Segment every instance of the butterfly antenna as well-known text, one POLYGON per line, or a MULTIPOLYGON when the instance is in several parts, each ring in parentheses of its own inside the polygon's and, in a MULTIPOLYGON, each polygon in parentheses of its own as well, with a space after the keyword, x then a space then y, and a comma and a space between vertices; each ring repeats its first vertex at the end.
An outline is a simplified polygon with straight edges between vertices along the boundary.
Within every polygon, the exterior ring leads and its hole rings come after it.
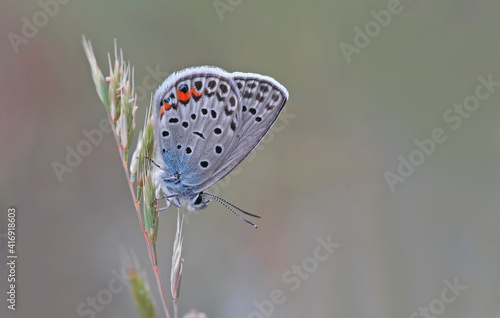
POLYGON ((230 207, 226 204, 224 203, 222 199, 214 195, 204 193, 203 196, 207 196, 218 202, 222 205, 224 206, 234 214, 240 219, 245 222, 249 224, 255 228, 257 228, 257 226, 255 224, 248 220, 244 218, 236 212, 230 207))
POLYGON ((213 198, 216 198, 221 201, 233 207, 243 213, 256 218, 261 218, 260 216, 249 212, 245 211, 231 203, 226 200, 222 199, 222 198, 215 195, 208 193, 204 193, 206 194, 213 198))

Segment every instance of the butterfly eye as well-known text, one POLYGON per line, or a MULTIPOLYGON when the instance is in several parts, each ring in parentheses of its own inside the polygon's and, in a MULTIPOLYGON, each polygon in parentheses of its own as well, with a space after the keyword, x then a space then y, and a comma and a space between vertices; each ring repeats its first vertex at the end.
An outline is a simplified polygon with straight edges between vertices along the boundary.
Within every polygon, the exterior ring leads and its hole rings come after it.
POLYGON ((196 205, 198 205, 202 203, 202 193, 203 192, 199 193, 197 198, 194 203, 196 205))
POLYGON ((179 90, 184 93, 187 93, 188 91, 188 86, 186 84, 182 84, 181 86, 180 84, 179 90))

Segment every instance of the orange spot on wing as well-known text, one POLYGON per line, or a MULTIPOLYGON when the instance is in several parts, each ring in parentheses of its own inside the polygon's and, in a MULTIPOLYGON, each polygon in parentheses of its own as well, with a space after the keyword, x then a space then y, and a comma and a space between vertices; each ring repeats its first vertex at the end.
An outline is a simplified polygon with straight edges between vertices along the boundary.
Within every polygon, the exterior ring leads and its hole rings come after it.
POLYGON ((166 111, 170 109, 171 109, 171 105, 167 103, 164 102, 164 106, 163 106, 165 110, 166 111))
POLYGON ((202 96, 201 95, 201 94, 197 92, 197 91, 194 86, 193 88, 192 86, 191 90, 192 94, 196 97, 202 96))
POLYGON ((179 101, 186 102, 190 99, 191 95, 191 92, 187 91, 189 92, 184 93, 178 89, 177 90, 177 98, 179 101))
POLYGON ((161 119, 165 111, 164 106, 162 106, 160 110, 160 119, 161 119))

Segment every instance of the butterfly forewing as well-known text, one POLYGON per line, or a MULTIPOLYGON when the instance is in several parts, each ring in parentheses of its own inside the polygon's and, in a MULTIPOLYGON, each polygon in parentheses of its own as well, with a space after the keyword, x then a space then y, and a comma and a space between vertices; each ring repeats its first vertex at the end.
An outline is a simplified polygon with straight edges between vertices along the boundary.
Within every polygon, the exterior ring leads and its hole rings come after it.
POLYGON ((241 111, 241 119, 239 124, 236 129, 236 136, 232 139, 229 151, 226 152, 223 162, 217 168, 208 180, 195 187, 195 191, 203 191, 232 171, 259 143, 264 137, 278 117, 288 99, 288 91, 280 84, 275 80, 269 77, 256 74, 238 72, 230 74, 239 92, 240 98, 238 107, 241 111))
POLYGON ((158 155, 162 158, 168 171, 179 175, 181 183, 194 188, 211 180, 214 172, 221 166, 229 148, 236 136, 236 130, 240 123, 241 109, 237 106, 240 99, 239 92, 234 83, 225 71, 212 67, 200 67, 185 70, 170 76, 155 93, 154 103, 155 137, 158 142, 156 147, 158 155))

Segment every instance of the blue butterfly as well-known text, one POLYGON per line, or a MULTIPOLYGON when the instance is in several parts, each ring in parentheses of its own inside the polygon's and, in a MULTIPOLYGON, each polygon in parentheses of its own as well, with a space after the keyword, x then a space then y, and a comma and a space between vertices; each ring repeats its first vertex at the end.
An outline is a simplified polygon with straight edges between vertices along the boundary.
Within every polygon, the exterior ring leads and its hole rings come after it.
POLYGON ((211 199, 221 203, 241 219, 256 227, 253 223, 243 218, 230 207, 233 207, 246 214, 256 217, 258 216, 244 211, 215 195, 202 192, 231 172, 262 140, 281 112, 289 96, 288 91, 273 78, 257 74, 236 72, 229 73, 217 67, 203 66, 184 69, 169 76, 155 92, 153 100, 152 121, 154 129, 155 147, 155 163, 158 168, 155 173, 155 179, 160 185, 168 201, 178 207, 186 206, 189 211, 204 209, 211 199))

